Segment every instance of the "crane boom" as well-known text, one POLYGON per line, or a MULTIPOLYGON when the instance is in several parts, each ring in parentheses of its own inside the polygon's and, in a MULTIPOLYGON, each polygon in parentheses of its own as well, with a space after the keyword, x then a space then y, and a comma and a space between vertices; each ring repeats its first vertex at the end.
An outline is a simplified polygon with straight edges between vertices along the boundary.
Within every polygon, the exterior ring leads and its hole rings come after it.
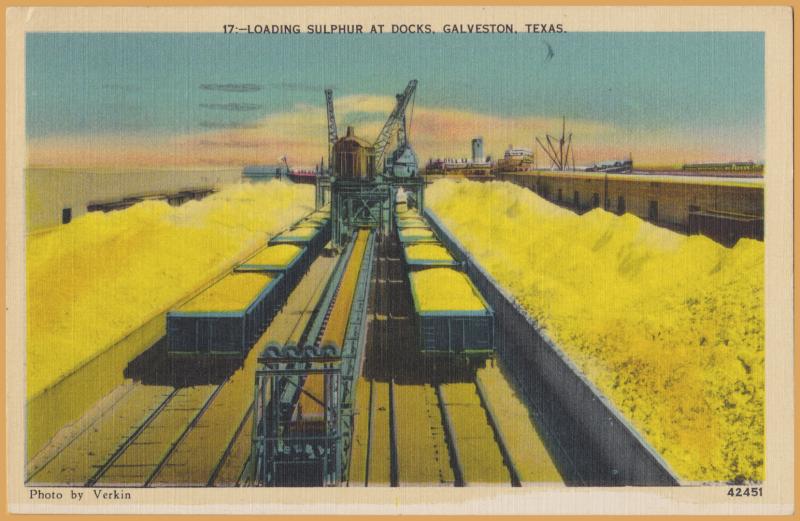
POLYGON ((327 110, 328 132, 328 153, 329 168, 332 164, 333 145, 338 140, 338 135, 334 112, 333 99, 333 94, 332 89, 325 89, 326 106, 327 110))
MULTIPOLYGON (((407 145, 407 135, 406 137, 407 127, 406 114, 403 112, 400 125, 398 125, 397 136, 398 144, 398 149, 407 145)), ((399 102, 400 95, 397 96, 399 102)))
POLYGON ((406 108, 416 89, 417 84, 417 80, 411 80, 402 94, 397 97, 397 102, 394 109, 387 120, 374 143, 375 155, 375 165, 383 165, 386 153, 386 149, 397 126, 403 123, 406 108))

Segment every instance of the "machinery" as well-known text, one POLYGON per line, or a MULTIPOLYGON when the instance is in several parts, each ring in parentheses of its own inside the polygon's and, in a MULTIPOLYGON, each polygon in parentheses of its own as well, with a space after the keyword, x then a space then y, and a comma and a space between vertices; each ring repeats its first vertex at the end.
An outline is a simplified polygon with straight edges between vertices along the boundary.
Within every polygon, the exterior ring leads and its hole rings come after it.
POLYGON ((324 167, 323 161, 320 162, 320 169, 316 176, 315 189, 315 208, 319 210, 330 202, 331 180, 331 170, 333 163, 333 146, 338 140, 338 132, 335 118, 333 102, 333 94, 332 89, 325 89, 328 136, 328 171, 324 167))
POLYGON ((399 192, 410 206, 422 209, 424 181, 417 175, 416 156, 408 141, 406 110, 414 95, 417 83, 414 79, 397 98, 395 106, 374 143, 356 136, 353 127, 348 127, 345 135, 340 138, 336 124, 331 89, 325 91, 328 125, 329 169, 316 177, 316 206, 322 208, 330 202, 332 244, 341 254, 312 318, 297 342, 268 345, 261 355, 256 373, 251 455, 246 472, 249 484, 267 486, 318 485, 338 485, 347 479, 354 420, 354 384, 360 372, 366 342, 367 312, 371 274, 376 242, 396 229, 394 204, 399 192), (397 136, 395 149, 388 153, 393 136, 397 136))
POLYGON ((373 143, 356 136, 353 127, 348 127, 345 137, 338 138, 331 91, 326 90, 326 102, 328 119, 329 159, 329 176, 318 176, 317 205, 326 204, 328 189, 330 193, 334 246, 340 249, 355 230, 366 227, 377 230, 384 235, 391 233, 394 228, 392 208, 400 187, 406 192, 409 206, 422 209, 424 181, 418 174, 417 158, 408 140, 407 108, 412 105, 418 81, 412 79, 401 94, 396 94, 396 105, 373 143), (389 152, 392 142, 396 143, 393 150, 389 152))
POLYGON ((353 433, 355 388, 366 343, 367 313, 370 281, 373 262, 375 234, 368 230, 360 230, 348 243, 342 254, 308 325, 297 343, 270 344, 261 354, 255 380, 254 416, 250 459, 245 473, 249 484, 260 486, 336 486, 346 479, 353 433))

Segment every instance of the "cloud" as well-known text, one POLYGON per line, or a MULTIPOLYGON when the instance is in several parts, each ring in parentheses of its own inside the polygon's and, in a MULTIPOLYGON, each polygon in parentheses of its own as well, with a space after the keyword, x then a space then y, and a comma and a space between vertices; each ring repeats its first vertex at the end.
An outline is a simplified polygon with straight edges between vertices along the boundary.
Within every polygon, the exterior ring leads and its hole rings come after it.
MULTIPOLYGON (((255 122, 245 123, 206 121, 201 131, 177 136, 148 136, 141 134, 99 137, 95 135, 43 138, 29 142, 29 164, 55 166, 164 166, 221 165, 236 167, 273 161, 266 159, 286 155, 293 166, 313 166, 323 157, 327 163, 327 124, 325 107, 297 103, 291 110, 270 114, 255 122)), ((738 159, 760 159, 758 145, 749 142, 746 132, 734 129, 710 133, 701 144, 685 129, 654 128, 649 130, 624 128, 598 121, 567 120, 567 133, 572 132, 576 164, 585 164, 632 155, 636 163, 674 163, 738 159)), ((421 163, 436 157, 466 158, 470 156, 470 142, 473 137, 483 136, 486 154, 499 158, 510 144, 537 149, 539 167, 548 167, 549 163, 534 141, 535 136, 560 133, 561 117, 530 116, 506 117, 451 108, 416 105, 408 115, 410 127, 409 136, 421 163)), ((339 132, 342 136, 347 125, 354 125, 356 135, 373 142, 396 102, 393 96, 354 95, 335 99, 335 107, 339 132)))
POLYGON ((251 103, 202 103, 198 105, 203 108, 214 110, 232 111, 236 112, 253 111, 263 108, 263 105, 251 103))
POLYGON ((241 122, 219 121, 200 121, 198 124, 200 127, 214 129, 252 129, 260 127, 258 124, 250 122, 241 122))
POLYGON ((267 84, 268 87, 282 90, 286 90, 294 92, 313 92, 317 93, 322 91, 326 88, 334 88, 331 86, 325 87, 320 85, 299 83, 295 82, 282 81, 280 82, 275 82, 267 84))
POLYGON ((245 148, 256 148, 264 146, 263 143, 255 141, 250 142, 246 141, 237 141, 231 140, 227 141, 217 140, 202 139, 195 142, 199 146, 206 147, 245 148))
POLYGON ((255 84, 244 83, 240 84, 233 83, 229 84, 202 84, 198 87, 202 90, 240 93, 249 92, 254 92, 262 90, 262 86, 255 84))

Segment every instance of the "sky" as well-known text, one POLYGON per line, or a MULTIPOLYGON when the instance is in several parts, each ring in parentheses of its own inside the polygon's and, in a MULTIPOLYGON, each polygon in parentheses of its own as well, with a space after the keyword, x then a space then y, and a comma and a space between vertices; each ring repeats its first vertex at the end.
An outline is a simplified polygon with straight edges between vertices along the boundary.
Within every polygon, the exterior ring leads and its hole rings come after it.
POLYGON ((323 88, 332 87, 339 133, 352 124, 357 135, 373 142, 394 104, 394 96, 413 78, 420 82, 409 113, 409 137, 422 163, 437 157, 468 157, 472 137, 483 136, 487 153, 499 158, 509 145, 536 148, 534 137, 560 134, 562 115, 573 140, 577 165, 630 156, 639 164, 678 164, 697 161, 764 160, 764 33, 626 33, 366 35, 232 35, 208 33, 28 33, 26 44, 26 127, 29 166, 108 167, 200 167, 274 163, 284 154, 292 165, 312 166, 326 154, 327 132, 323 88))

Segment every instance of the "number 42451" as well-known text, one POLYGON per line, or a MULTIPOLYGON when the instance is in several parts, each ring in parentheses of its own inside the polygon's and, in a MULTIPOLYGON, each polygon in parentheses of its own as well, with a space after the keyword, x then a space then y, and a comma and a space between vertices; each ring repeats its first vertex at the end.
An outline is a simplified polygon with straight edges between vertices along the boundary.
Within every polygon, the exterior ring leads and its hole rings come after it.
POLYGON ((728 489, 727 495, 733 497, 754 497, 763 496, 763 489, 760 487, 732 487, 728 489))

